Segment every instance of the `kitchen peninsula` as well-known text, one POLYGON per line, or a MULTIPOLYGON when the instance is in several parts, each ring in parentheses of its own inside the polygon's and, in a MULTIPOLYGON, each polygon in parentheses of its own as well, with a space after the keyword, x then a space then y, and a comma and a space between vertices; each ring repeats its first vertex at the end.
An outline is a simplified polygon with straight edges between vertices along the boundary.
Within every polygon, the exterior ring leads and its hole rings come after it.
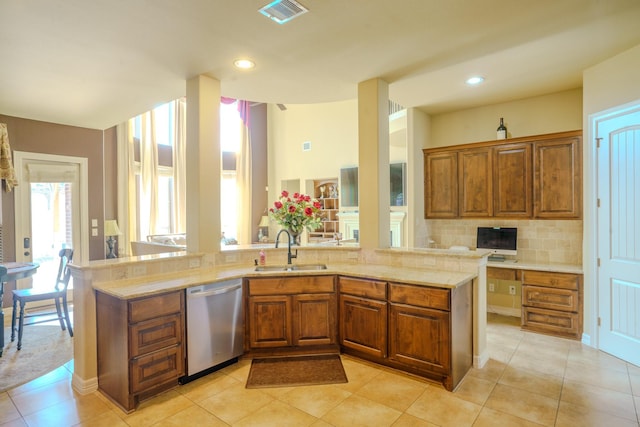
MULTIPOLYGON (((130 303, 145 298, 163 297, 196 285, 243 277, 246 289, 260 289, 260 279, 277 278, 280 282, 294 278, 322 277, 330 294, 340 301, 336 314, 335 338, 326 342, 345 352, 442 382, 450 390, 454 389, 472 364, 480 368, 487 360, 485 333, 486 319, 485 269, 487 252, 481 251, 460 252, 430 249, 403 250, 393 249, 366 250, 355 247, 308 246, 299 248, 297 264, 322 263, 327 265, 327 269, 285 272, 279 271, 256 271, 253 262, 257 254, 256 248, 246 248, 211 254, 166 254, 116 260, 92 262, 89 266, 73 266, 75 302, 84 299, 80 313, 81 339, 74 342, 76 370, 73 379, 73 387, 80 392, 88 392, 100 387, 97 349, 96 314, 105 307, 96 307, 95 294, 130 303), (375 356, 350 344, 349 335, 355 329, 345 324, 344 310, 352 310, 350 315, 358 315, 356 302, 368 298, 375 299, 386 308, 383 317, 386 324, 380 356, 375 356), (412 332, 404 335, 397 330, 430 327, 429 336, 437 336, 436 342, 417 345, 410 338, 412 332), (372 283, 379 292, 377 297, 366 294, 372 283), (433 351, 421 359, 416 351, 433 351)), ((139 397, 144 398, 155 390, 131 388, 121 396, 118 402, 125 410, 134 410, 139 397)), ((268 264, 286 264, 286 249, 266 248, 268 264)), ((177 384, 177 378, 181 375, 179 363, 170 363, 176 370, 173 377, 158 386, 158 390, 177 384)), ((244 350, 250 354, 253 350, 248 339, 244 350)), ((246 320, 245 328, 253 326, 246 320)))

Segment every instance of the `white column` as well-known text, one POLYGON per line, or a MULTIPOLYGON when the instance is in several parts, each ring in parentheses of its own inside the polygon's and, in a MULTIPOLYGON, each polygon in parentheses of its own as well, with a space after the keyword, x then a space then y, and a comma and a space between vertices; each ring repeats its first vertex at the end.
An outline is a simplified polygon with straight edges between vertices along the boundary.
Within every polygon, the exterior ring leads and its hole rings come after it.
POLYGON ((73 340, 74 372, 72 378, 72 388, 80 394, 88 394, 96 390, 98 386, 97 373, 97 352, 95 292, 92 286, 92 269, 82 269, 70 264, 73 281, 73 321, 74 336, 73 340))
POLYGON ((360 247, 370 249, 390 247, 390 216, 389 197, 390 185, 389 162, 389 129, 388 106, 388 84, 382 80, 376 78, 362 82, 358 84, 358 117, 359 161, 359 222, 360 232, 359 237, 360 247))
POLYGON ((220 107, 220 81, 201 75, 187 81, 187 134, 186 157, 187 164, 186 177, 186 225, 187 251, 193 252, 216 253, 220 251, 221 222, 220 213, 221 163, 219 113, 220 107))

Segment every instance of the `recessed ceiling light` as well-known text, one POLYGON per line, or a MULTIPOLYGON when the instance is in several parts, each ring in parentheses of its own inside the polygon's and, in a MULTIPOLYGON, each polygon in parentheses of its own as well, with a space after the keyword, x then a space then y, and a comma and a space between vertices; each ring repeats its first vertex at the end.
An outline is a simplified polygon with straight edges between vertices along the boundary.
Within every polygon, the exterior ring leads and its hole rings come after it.
POLYGON ((464 82, 468 85, 473 86, 480 84, 484 81, 484 77, 480 76, 473 76, 469 78, 464 82))
POLYGON ((238 59, 234 61, 234 65, 238 68, 243 69, 249 69, 255 67, 255 63, 252 61, 248 59, 238 59))

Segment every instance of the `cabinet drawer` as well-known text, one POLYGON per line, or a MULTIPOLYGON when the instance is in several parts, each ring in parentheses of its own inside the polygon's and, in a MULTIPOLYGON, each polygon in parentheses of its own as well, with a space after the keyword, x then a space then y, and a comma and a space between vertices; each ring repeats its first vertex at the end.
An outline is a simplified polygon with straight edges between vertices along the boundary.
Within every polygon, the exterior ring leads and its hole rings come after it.
POLYGON ((131 357, 135 357, 147 353, 178 344, 181 342, 182 332, 182 317, 179 313, 130 325, 130 347, 131 357))
POLYGON ((177 291, 161 295, 137 299, 129 302, 129 321, 133 323, 155 318, 170 314, 181 313, 183 304, 182 299, 183 291, 177 291))
POLYGON ((578 290, 581 279, 581 275, 568 273, 559 273, 540 271, 526 270, 522 272, 522 284, 544 286, 555 288, 571 289, 578 290))
POLYGON ((531 307, 523 307, 522 314, 522 329, 547 333, 555 335, 575 338, 580 339, 581 330, 580 317, 578 313, 565 312, 531 307))
POLYGON ((335 276, 299 276, 297 277, 280 277, 253 279, 249 279, 249 293, 251 296, 258 295, 281 295, 305 293, 330 293, 335 291, 334 280, 335 276))
POLYGON ((386 300, 386 282, 377 281, 344 277, 339 277, 340 292, 346 294, 363 297, 381 300, 386 300))
POLYGON ((527 306, 572 312, 577 312, 579 307, 578 290, 552 288, 524 285, 522 288, 522 305, 527 306))
POLYGON ((446 289, 439 289, 417 286, 405 285, 390 283, 389 290, 389 302, 406 304, 420 307, 433 308, 450 311, 450 291, 446 289))
POLYGON ((156 386, 175 381, 176 385, 178 378, 184 375, 184 360, 183 356, 182 345, 176 345, 176 346, 130 360, 131 389, 131 393, 134 394, 148 390, 156 386))

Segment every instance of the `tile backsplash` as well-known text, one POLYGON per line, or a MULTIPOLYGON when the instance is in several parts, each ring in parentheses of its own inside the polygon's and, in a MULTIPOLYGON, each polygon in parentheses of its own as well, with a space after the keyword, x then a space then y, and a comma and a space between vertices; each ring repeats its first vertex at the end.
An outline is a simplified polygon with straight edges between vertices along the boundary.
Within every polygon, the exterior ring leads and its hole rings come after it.
POLYGON ((582 265, 583 220, 511 220, 489 219, 454 219, 450 220, 425 220, 429 240, 433 240, 432 247, 445 248, 452 246, 466 246, 472 249, 476 248, 476 239, 477 227, 517 227, 518 231, 517 244, 517 259, 522 262, 541 264, 561 264, 582 265))

